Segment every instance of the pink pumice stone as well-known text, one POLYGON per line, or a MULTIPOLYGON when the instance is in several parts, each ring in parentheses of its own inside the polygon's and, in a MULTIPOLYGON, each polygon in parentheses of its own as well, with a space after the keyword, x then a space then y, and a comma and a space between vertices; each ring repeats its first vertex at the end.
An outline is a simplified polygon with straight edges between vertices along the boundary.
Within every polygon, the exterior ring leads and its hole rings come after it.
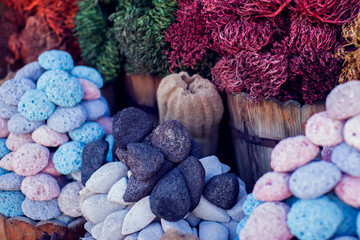
POLYGON ((101 92, 99 88, 92 82, 88 80, 82 78, 78 78, 78 80, 80 83, 82 87, 84 95, 83 98, 83 100, 94 100, 100 98, 101 94, 101 92))
POLYGON ((114 118, 110 117, 105 116, 98 119, 94 121, 100 124, 100 125, 104 127, 105 131, 105 134, 108 135, 108 134, 112 134, 112 130, 113 124, 112 126, 113 119, 114 118))
POLYGON ((27 134, 19 135, 10 133, 6 141, 6 145, 8 149, 12 151, 16 151, 22 147, 24 145, 28 143, 34 143, 34 142, 31 136, 31 133, 27 134))
POLYGON ((57 197, 60 195, 60 188, 55 178, 54 178, 48 174, 43 173, 39 173, 33 176, 27 176, 22 182, 21 186, 21 190, 24 194, 27 197, 32 200, 39 201, 47 201, 57 197))
POLYGON ((42 126, 36 129, 32 134, 32 138, 35 142, 44 146, 51 147, 57 147, 69 141, 69 136, 65 133, 60 133, 55 131, 51 129, 46 125, 42 125, 42 126))
POLYGON ((358 115, 346 121, 344 128, 344 138, 346 142, 348 145, 353 147, 360 151, 360 115, 358 115))
POLYGON ((294 137, 291 137, 283 140, 278 143, 272 151, 271 156, 271 161, 270 165, 273 170, 279 172, 288 172, 292 171, 301 166, 302 166, 311 161, 319 154, 320 148, 309 140, 309 139, 304 136, 298 136, 294 137))
POLYGON ((355 177, 350 175, 344 174, 343 175, 341 179, 337 185, 336 184, 335 191, 336 195, 344 202, 349 205, 353 207, 358 208, 360 207, 360 177, 355 177))
POLYGON ((4 169, 9 171, 13 171, 12 163, 15 152, 11 152, 9 153, 3 157, 0 161, 0 167, 4 169))
POLYGON ((6 138, 8 136, 10 132, 9 132, 7 124, 8 124, 9 119, 4 119, 0 117, 0 138, 6 138))
POLYGON ((48 165, 41 171, 44 173, 50 174, 50 175, 55 177, 57 176, 61 176, 62 174, 57 171, 54 165, 53 161, 53 157, 54 153, 50 153, 49 158, 48 165))

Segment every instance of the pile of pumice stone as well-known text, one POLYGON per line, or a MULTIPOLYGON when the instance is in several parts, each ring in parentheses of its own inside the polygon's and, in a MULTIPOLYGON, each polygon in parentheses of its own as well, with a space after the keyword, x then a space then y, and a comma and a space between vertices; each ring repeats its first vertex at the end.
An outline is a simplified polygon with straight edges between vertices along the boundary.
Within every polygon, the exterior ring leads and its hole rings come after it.
POLYGON ((88 231, 84 239, 106 239, 117 240, 122 239, 159 240, 168 229, 175 229, 182 233, 191 234, 201 239, 214 240, 226 240, 236 238, 236 228, 238 224, 245 216, 243 212, 243 204, 247 196, 244 182, 231 173, 228 165, 221 163, 216 156, 202 157, 201 148, 192 138, 189 132, 179 121, 173 120, 166 121, 155 128, 150 118, 140 109, 130 107, 122 110, 113 117, 113 134, 115 143, 113 148, 117 161, 112 162, 101 165, 105 158, 106 154, 105 148, 97 141, 87 144, 83 152, 82 180, 85 186, 80 192, 81 200, 81 210, 87 221, 84 228, 88 231))
MULTIPOLYGON (((113 145, 112 130, 112 120, 107 102, 101 94, 100 89, 103 85, 103 80, 101 76, 95 69, 84 66, 75 66, 71 55, 66 52, 52 49, 41 54, 36 61, 25 66, 18 71, 13 79, 6 81, 0 88, 0 213, 6 216, 12 217, 24 215, 33 220, 46 220, 57 218, 67 223, 73 218, 81 216, 79 192, 83 187, 80 181, 80 171, 82 160, 82 152, 86 144, 94 140, 105 139, 109 141, 109 145, 113 145)), ((112 152, 109 151, 108 161, 112 161, 112 152)))
POLYGON ((278 239, 284 240, 294 238, 323 240, 327 239, 346 240, 355 240, 360 238, 360 99, 360 81, 350 81, 333 89, 326 99, 326 111, 315 114, 307 121, 305 128, 305 136, 292 137, 281 141, 272 151, 270 164, 274 171, 267 173, 260 178, 255 185, 253 191, 249 196, 249 211, 245 211, 247 216, 239 224, 237 230, 240 239, 278 239))

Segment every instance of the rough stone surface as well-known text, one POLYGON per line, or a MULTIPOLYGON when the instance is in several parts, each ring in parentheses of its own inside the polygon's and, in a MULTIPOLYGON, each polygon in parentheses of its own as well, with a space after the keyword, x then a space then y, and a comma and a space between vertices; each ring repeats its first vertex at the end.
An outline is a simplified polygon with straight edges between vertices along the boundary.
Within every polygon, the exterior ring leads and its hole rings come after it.
POLYGON ((18 109, 17 106, 9 105, 0 100, 0 117, 4 119, 10 119, 14 114, 18 113, 18 109))
POLYGON ((123 240, 126 236, 121 234, 123 233, 121 233, 124 220, 126 215, 129 211, 124 209, 125 210, 118 211, 108 215, 104 221, 104 224, 102 228, 101 237, 102 240, 123 240))
POLYGON ((21 184, 24 178, 25 177, 17 175, 15 172, 11 172, 3 175, 0 175, 0 190, 15 191, 19 191, 21 188, 21 184))
POLYGON ((219 207, 227 210, 232 208, 236 203, 239 192, 239 183, 237 178, 235 174, 222 174, 213 177, 209 180, 204 189, 203 195, 209 202, 219 207))
POLYGON ((246 216, 244 212, 243 211, 243 205, 247 197, 247 195, 245 195, 241 198, 238 198, 237 202, 234 207, 228 210, 227 209, 227 214, 234 220, 238 222, 240 221, 246 216))
POLYGON ((0 166, 1 168, 9 171, 13 171, 12 162, 13 158, 15 154, 15 152, 11 152, 5 155, 5 156, 1 158, 0 162, 0 166))
POLYGON ((38 128, 31 134, 32 138, 35 142, 44 146, 51 147, 57 147, 69 141, 69 138, 67 134, 58 132, 51 129, 46 125, 43 125, 38 128))
POLYGON ((227 213, 225 209, 220 208, 212 204, 203 196, 202 195, 200 201, 198 205, 192 212, 193 215, 201 219, 210 221, 223 222, 229 222, 231 219, 227 213))
POLYGON ((18 150, 24 145, 28 143, 34 143, 33 138, 32 140, 31 134, 24 134, 19 135, 10 133, 7 139, 6 140, 6 145, 8 149, 12 151, 16 151, 18 150))
POLYGON ((9 134, 10 133, 7 125, 9 120, 5 119, 4 120, 1 116, 0 118, 0 138, 6 138, 9 134))
POLYGON ((18 106, 18 112, 27 119, 33 121, 40 121, 48 119, 54 112, 56 107, 55 104, 50 101, 47 96, 43 91, 39 90, 29 90, 20 98, 18 106))
POLYGON ((103 126, 105 130, 105 134, 107 135, 112 134, 113 126, 113 118, 111 117, 106 116, 102 117, 94 121, 96 122, 103 126))
POLYGON ((128 169, 125 165, 120 162, 112 162, 104 165, 94 172, 86 183, 86 188, 93 192, 98 193, 107 193, 116 182, 122 178, 126 176, 128 169))
POLYGON ((338 197, 344 202, 349 205, 353 207, 358 208, 360 207, 360 190, 358 186, 359 186, 360 182, 360 178, 344 174, 341 179, 338 183, 335 188, 335 192, 338 197))
POLYGON ((215 240, 228 240, 229 238, 229 233, 226 227, 223 225, 219 223, 211 221, 204 221, 200 223, 199 228, 199 235, 200 239, 215 240))
POLYGON ((161 124, 154 130, 153 135, 151 140, 151 144, 156 147, 160 148, 164 155, 167 160, 175 163, 179 163, 183 161, 188 155, 190 151, 191 145, 191 136, 189 132, 179 121, 175 120, 170 120, 161 124))
POLYGON ((81 142, 85 144, 87 144, 95 140, 100 140, 104 137, 105 133, 105 131, 103 127, 99 124, 95 122, 86 122, 79 127, 69 132, 69 135, 72 140, 81 142))
POLYGON ((140 231, 138 236, 137 240, 157 240, 161 238, 164 233, 164 232, 160 224, 158 223, 152 223, 140 231))
MULTIPOLYGON (((293 236, 289 229, 287 225, 287 215, 289 211, 289 207, 285 203, 275 202, 268 202, 258 206, 250 216, 240 234, 239 239, 267 239, 290 240, 293 236)), ((311 238, 314 239, 319 239, 317 238, 311 238)))
POLYGON ((73 217, 79 217, 83 214, 81 214, 80 202, 81 198, 79 194, 79 191, 84 188, 83 187, 81 183, 77 182, 71 182, 61 189, 61 192, 58 198, 58 204, 61 211, 67 215, 73 217))
MULTIPOLYGON (((106 140, 109 144, 109 148, 108 152, 106 156, 106 160, 107 162, 111 162, 115 160, 114 159, 115 154, 113 154, 114 148, 114 139, 112 134, 110 134, 105 137, 105 142, 106 140)), ((127 164, 123 162, 123 163, 127 165, 127 164)))
POLYGON ((95 140, 85 145, 82 154, 81 178, 84 186, 88 180, 94 172, 106 163, 106 156, 109 146, 109 145, 106 141, 100 140, 95 140))
POLYGON ((100 74, 96 69, 86 66, 76 66, 71 70, 70 74, 78 78, 83 78, 88 80, 95 84, 98 88, 102 88, 103 84, 103 80, 101 75, 100 74))
POLYGON ((316 161, 308 164, 304 166, 299 168, 292 173, 289 180, 289 187, 292 193, 297 197, 303 199, 309 199, 316 198, 330 191, 339 181, 342 175, 340 170, 333 164, 329 163, 325 161, 316 161))
POLYGON ((331 157, 331 161, 342 171, 350 175, 360 177, 360 152, 356 149, 352 147, 345 143, 342 143, 337 146, 333 149, 331 157))
POLYGON ((86 111, 87 113, 87 119, 88 121, 92 121, 101 118, 99 117, 108 116, 109 114, 109 106, 107 101, 104 97, 100 97, 99 99, 88 101, 82 101, 81 104, 86 111))
POLYGON ((85 145, 82 143, 75 141, 71 141, 62 145, 58 148, 54 154, 53 158, 53 162, 55 167, 57 171, 65 175, 74 172, 79 171, 81 166, 82 160, 82 152, 85 145))
POLYGON ((101 91, 100 90, 95 84, 88 80, 81 78, 77 78, 77 79, 81 85, 83 90, 83 100, 94 100, 100 98, 101 95, 101 91))
POLYGON ((127 187, 127 183, 128 181, 126 177, 123 177, 112 186, 108 193, 107 199, 111 202, 119 203, 120 204, 125 205, 129 205, 133 203, 125 202, 123 198, 124 195, 127 187))
POLYGON ((31 80, 27 78, 19 78, 17 79, 11 79, 3 83, 0 88, 0 99, 5 103, 9 105, 17 105, 22 95, 26 92, 31 89, 35 89, 35 83, 31 80))
POLYGON ((41 171, 44 173, 50 174, 50 175, 55 177, 63 175, 57 171, 54 165, 53 161, 53 157, 54 153, 50 153, 49 158, 48 165, 41 171))
POLYGON ((67 79, 71 77, 67 72, 59 69, 55 69, 57 70, 52 70, 46 71, 41 75, 37 81, 37 83, 36 88, 40 90, 45 90, 50 80, 55 79, 67 79))
POLYGON ((75 129, 81 126, 85 121, 87 117, 87 114, 84 108, 80 105, 76 105, 75 107, 70 108, 66 108, 58 107, 47 121, 47 126, 51 129, 58 132, 62 133, 66 133, 75 129))
POLYGON ((188 189, 184 178, 179 170, 176 168, 161 178, 154 188, 150 196, 150 204, 152 212, 157 216, 166 220, 171 221, 177 221, 185 217, 186 214, 188 213, 191 206, 191 202, 188 189))
POLYGON ((164 231, 165 232, 171 229, 171 228, 175 228, 178 232, 183 233, 193 234, 192 233, 192 229, 188 223, 184 219, 180 219, 180 220, 174 222, 172 221, 167 221, 163 219, 161 219, 161 224, 162 228, 164 231))
POLYGON ((33 132, 36 129, 45 124, 45 122, 43 121, 31 121, 27 119, 18 113, 18 114, 13 115, 8 122, 8 128, 11 133, 16 134, 25 134, 33 132))
POLYGON ((131 108, 126 108, 121 111, 114 116, 113 125, 113 133, 115 142, 118 148, 124 148, 130 143, 140 142, 142 140, 151 132, 153 128, 153 124, 152 120, 148 117, 146 113, 141 110, 136 108, 130 107, 131 108))
POLYGON ((55 198, 59 196, 60 192, 60 187, 55 178, 48 174, 43 173, 39 173, 33 176, 27 176, 23 181, 21 185, 21 190, 25 195, 28 198, 32 200, 39 201, 48 201, 55 198))
POLYGON ((20 191, 3 191, 5 192, 0 192, 0 213, 6 216, 10 217, 14 217, 23 215, 23 212, 21 206, 25 198, 25 195, 20 191))
POLYGON ((130 210, 125 217, 121 233, 125 235, 131 234, 137 232, 142 229, 149 225, 155 218, 156 217, 153 213, 150 208, 150 201, 149 196, 147 196, 136 203, 130 210))
POLYGON ((211 177, 222 174, 221 162, 219 160, 216 156, 212 155, 212 156, 205 157, 200 159, 199 160, 203 166, 205 170, 205 182, 206 184, 211 177))
POLYGON ((38 80, 38 79, 44 71, 44 70, 37 61, 35 61, 30 63, 29 63, 24 66, 17 71, 14 77, 16 79, 24 78, 28 78, 34 81, 34 82, 38 80))
POLYGON ((357 149, 358 150, 360 150, 360 134, 358 134, 360 131, 360 115, 358 115, 346 121, 343 131, 344 138, 347 144, 357 149))
POLYGON ((48 201, 35 201, 28 198, 25 198, 25 199, 22 204, 22 210, 24 214, 24 215, 34 220, 48 220, 56 217, 60 215, 61 213, 57 201, 57 199, 53 199, 48 201))
POLYGON ((49 155, 49 150, 45 147, 35 143, 27 143, 20 148, 14 155, 12 162, 13 169, 18 175, 23 176, 28 176, 35 175, 46 167, 48 163, 49 155))
POLYGON ((292 196, 289 186, 289 181, 290 175, 287 173, 269 172, 264 174, 261 178, 257 180, 253 190, 253 194, 256 199, 263 201, 281 201, 286 199, 292 196))
POLYGON ((160 168, 164 161, 164 157, 160 150, 149 145, 141 143, 131 143, 127 145, 127 150, 128 156, 126 162, 135 178, 139 180, 144 181, 150 179, 160 168))
POLYGON ((205 170, 203 166, 199 160, 194 157, 190 156, 177 166, 184 178, 188 189, 191 202, 191 206, 189 210, 190 211, 191 211, 196 208, 200 200, 202 192, 203 192, 205 181, 205 170))
POLYGON ((81 206, 81 210, 85 218, 90 221, 96 224, 103 222, 108 215, 114 212, 120 211, 120 210, 124 209, 125 206, 118 204, 109 202, 107 199, 107 194, 96 194, 84 200, 81 206))
POLYGON ((297 237, 301 239, 329 239, 333 235, 340 224, 343 220, 343 215, 340 209, 336 206, 337 205, 324 196, 316 199, 304 200, 300 199, 293 204, 287 216, 287 223, 291 232, 297 237))
POLYGON ((50 50, 44 52, 38 56, 38 62, 42 68, 47 69, 45 70, 54 69, 60 69, 69 71, 69 70, 73 69, 74 65, 74 62, 70 54, 64 51, 58 50, 50 50))
POLYGON ((195 157, 195 158, 199 159, 203 157, 203 152, 201 146, 197 141, 192 138, 191 141, 191 148, 188 155, 191 156, 195 157))
POLYGON ((259 200, 255 198, 254 199, 253 193, 249 193, 243 205, 243 211, 247 216, 251 215, 251 214, 254 210, 255 209, 259 206, 265 202, 259 200))

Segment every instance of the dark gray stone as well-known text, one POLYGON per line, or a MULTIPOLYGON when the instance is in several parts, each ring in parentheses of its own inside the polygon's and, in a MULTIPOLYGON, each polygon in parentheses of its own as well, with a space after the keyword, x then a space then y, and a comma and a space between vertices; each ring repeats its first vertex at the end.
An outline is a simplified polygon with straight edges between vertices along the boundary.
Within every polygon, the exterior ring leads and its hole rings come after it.
POLYGON ((203 152, 201 146, 198 142, 193 139, 191 139, 191 147, 190 151, 188 155, 190 156, 194 156, 195 158, 199 159, 203 157, 203 152))
POLYGON ((139 180, 144 181, 152 177, 160 168, 164 161, 164 157, 158 148, 153 147, 143 143, 131 143, 127 145, 127 150, 128 154, 127 163, 133 175, 139 180))
POLYGON ((218 207, 225 209, 230 209, 236 204, 239 191, 239 183, 237 178, 235 174, 220 174, 222 175, 217 175, 211 178, 206 185, 204 190, 203 195, 208 201, 218 207))
POLYGON ((161 149, 166 159, 174 163, 179 163, 183 161, 188 155, 191 147, 191 136, 189 132, 179 121, 175 120, 170 120, 163 123, 156 128, 153 134, 151 141, 152 145, 161 149))
POLYGON ((126 190, 123 197, 124 201, 129 202, 136 202, 138 201, 144 197, 150 194, 154 187, 161 178, 175 167, 174 164, 168 161, 164 160, 164 161, 160 168, 153 177, 145 181, 141 181, 137 179, 132 175, 129 180, 128 183, 126 190))
POLYGON ((178 168, 175 168, 161 179, 156 185, 153 190, 150 196, 150 206, 151 210, 156 216, 169 221, 177 221, 184 218, 189 211, 191 206, 191 202, 187 185, 183 176, 178 168))
POLYGON ((199 202, 204 188, 205 182, 205 170, 203 166, 199 160, 196 158, 191 156, 186 159, 180 164, 179 164, 177 168, 179 169, 184 178, 188 188, 189 194, 191 200, 191 204, 190 211, 191 211, 196 208, 199 202))
POLYGON ((150 134, 153 128, 153 124, 152 120, 148 117, 146 113, 139 109, 133 107, 129 107, 124 109, 118 113, 114 116, 113 125, 113 133, 115 142, 118 148, 124 148, 130 143, 140 142, 149 134, 150 134))
POLYGON ((121 148, 116 147, 116 144, 115 146, 114 144, 113 149, 115 149, 114 156, 116 157, 115 161, 117 160, 121 161, 124 165, 128 166, 127 163, 128 154, 126 150, 121 148))
POLYGON ((106 158, 109 146, 109 142, 102 140, 95 140, 84 146, 82 154, 81 179, 83 185, 85 185, 87 181, 96 170, 106 163, 106 158))

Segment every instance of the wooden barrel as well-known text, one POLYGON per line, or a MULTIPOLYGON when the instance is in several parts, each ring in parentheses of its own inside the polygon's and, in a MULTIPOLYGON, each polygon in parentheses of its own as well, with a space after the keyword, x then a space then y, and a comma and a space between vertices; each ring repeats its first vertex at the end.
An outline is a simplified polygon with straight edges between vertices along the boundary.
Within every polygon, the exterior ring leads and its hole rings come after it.
POLYGON ((125 84, 126 92, 128 96, 130 104, 131 105, 139 108, 146 112, 152 119, 157 126, 159 122, 156 94, 157 90, 162 78, 150 75, 135 74, 131 74, 125 73, 125 84))
POLYGON ((251 191, 257 179, 270 170, 270 161, 271 151, 280 140, 290 137, 304 134, 304 130, 307 119, 314 114, 325 110, 325 106, 324 102, 317 102, 311 105, 301 105, 298 101, 291 100, 284 103, 271 98, 262 100, 256 103, 251 100, 246 93, 234 94, 227 93, 227 96, 230 119, 230 124, 232 135, 234 150, 234 154, 238 176, 247 183, 247 190, 251 191))
POLYGON ((9 218, 1 214, 0 215, 0 240, 34 240, 41 237, 42 233, 46 232, 50 235, 54 232, 58 234, 63 240, 78 240, 87 232, 84 228, 84 223, 87 221, 83 218, 78 218, 68 224, 55 219, 46 221, 41 221, 37 222, 28 218, 24 216, 9 218))

